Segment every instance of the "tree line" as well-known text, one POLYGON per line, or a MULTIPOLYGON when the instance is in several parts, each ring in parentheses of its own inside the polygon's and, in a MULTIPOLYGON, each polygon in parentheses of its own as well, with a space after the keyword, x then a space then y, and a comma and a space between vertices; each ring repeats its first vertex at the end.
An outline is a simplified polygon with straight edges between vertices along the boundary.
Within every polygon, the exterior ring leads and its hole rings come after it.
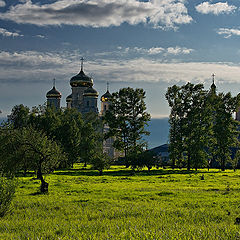
POLYGON ((101 176, 104 169, 109 167, 112 161, 103 149, 103 141, 109 138, 113 138, 115 148, 125 153, 124 158, 127 166, 134 168, 137 166, 143 166, 150 155, 144 153, 144 147, 146 144, 142 139, 142 135, 147 133, 144 128, 151 116, 146 111, 146 106, 144 101, 145 92, 141 89, 124 88, 113 94, 109 110, 103 118, 94 113, 82 114, 75 109, 63 109, 57 110, 53 108, 44 106, 35 107, 31 110, 22 104, 14 106, 11 113, 8 117, 8 121, 0 127, 0 172, 6 176, 14 176, 16 173, 21 172, 26 175, 28 171, 34 171, 41 182, 40 192, 48 192, 48 184, 44 179, 43 175, 52 172, 58 168, 67 168, 72 167, 75 162, 83 162, 85 166, 90 163, 94 169, 98 170, 101 176), (141 155, 142 161, 136 162, 136 158, 141 155), (108 131, 104 133, 104 125, 108 125, 108 131))
POLYGON ((235 170, 240 156, 239 150, 239 122, 233 119, 233 115, 237 110, 240 104, 240 96, 232 97, 230 93, 217 93, 214 83, 212 85, 210 91, 204 90, 204 86, 201 84, 195 84, 188 83, 182 86, 173 85, 172 87, 169 87, 166 94, 166 98, 171 109, 169 120, 170 127, 169 138, 169 147, 170 159, 172 167, 185 167, 189 170, 192 168, 196 169, 204 167, 211 167, 213 162, 218 162, 220 166, 221 170, 225 170, 227 163, 230 163, 235 170), (235 149, 236 153, 235 156, 232 156, 234 151, 235 149))

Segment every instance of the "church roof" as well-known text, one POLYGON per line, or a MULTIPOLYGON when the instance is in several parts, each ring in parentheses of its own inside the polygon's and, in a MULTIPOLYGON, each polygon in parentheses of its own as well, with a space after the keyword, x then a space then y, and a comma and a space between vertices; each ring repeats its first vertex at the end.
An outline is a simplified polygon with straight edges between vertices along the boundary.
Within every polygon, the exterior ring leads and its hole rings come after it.
POLYGON ((61 98, 61 93, 60 92, 56 90, 55 86, 53 86, 53 88, 49 91, 47 92, 46 97, 49 98, 61 98))
POLYGON ((109 91, 108 89, 107 92, 101 96, 101 101, 107 101, 111 99, 112 97, 112 96, 109 91))
POLYGON ((72 94, 71 94, 67 96, 66 101, 67 102, 71 102, 72 100, 72 94))
POLYGON ((91 78, 84 73, 82 69, 81 70, 77 75, 72 77, 70 81, 70 85, 73 86, 85 86, 89 87, 93 85, 93 81, 92 78, 91 78))
POLYGON ((99 95, 97 91, 93 88, 92 87, 93 86, 88 87, 84 92, 84 96, 98 96, 99 95))
POLYGON ((70 85, 73 87, 79 87, 77 86, 88 87, 93 86, 93 82, 92 78, 86 75, 83 70, 83 60, 85 59, 81 58, 81 69, 79 73, 75 76, 72 77, 70 81, 70 85))

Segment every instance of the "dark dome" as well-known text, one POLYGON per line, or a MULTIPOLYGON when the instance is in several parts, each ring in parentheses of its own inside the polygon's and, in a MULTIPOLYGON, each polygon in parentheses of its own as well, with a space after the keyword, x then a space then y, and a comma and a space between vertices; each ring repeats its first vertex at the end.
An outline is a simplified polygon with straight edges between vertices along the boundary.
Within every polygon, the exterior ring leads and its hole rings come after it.
POLYGON ((73 87, 78 86, 83 86, 88 87, 93 86, 93 82, 92 78, 88 77, 83 71, 82 69, 77 75, 72 77, 70 81, 70 85, 73 87))
POLYGON ((211 88, 212 89, 216 89, 216 87, 215 83, 212 83, 211 88))
POLYGON ((109 101, 112 97, 112 96, 108 90, 107 91, 103 96, 102 94, 101 100, 102 102, 109 101))
POLYGON ((98 96, 98 92, 94 89, 93 90, 92 86, 91 86, 84 91, 84 96, 98 96))
POLYGON ((72 95, 71 93, 68 97, 67 95, 66 102, 71 102, 72 100, 72 95))
POLYGON ((47 91, 46 97, 49 98, 61 98, 61 93, 59 91, 58 92, 54 86, 48 93, 47 91))

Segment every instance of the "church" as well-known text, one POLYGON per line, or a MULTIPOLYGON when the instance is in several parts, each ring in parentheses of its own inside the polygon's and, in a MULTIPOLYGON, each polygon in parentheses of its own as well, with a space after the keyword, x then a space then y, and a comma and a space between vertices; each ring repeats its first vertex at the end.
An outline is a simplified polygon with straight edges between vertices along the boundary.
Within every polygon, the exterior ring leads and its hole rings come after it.
MULTIPOLYGON (((83 114, 92 112, 98 114, 102 117, 109 108, 110 103, 112 95, 110 94, 107 83, 107 89, 106 93, 101 96, 101 110, 99 113, 98 106, 98 99, 99 93, 93 87, 94 83, 92 78, 86 75, 83 70, 83 57, 81 60, 81 68, 79 73, 71 78, 70 81, 72 92, 66 99, 66 108, 74 108, 78 110, 78 111, 83 114)), ((47 101, 47 106, 51 106, 56 109, 60 109, 61 98, 61 94, 56 88, 54 82, 52 90, 48 91, 46 95, 47 101)), ((103 142, 103 151, 107 153, 111 158, 115 158, 119 156, 120 153, 114 149, 113 144, 113 139, 109 138, 103 142)), ((104 132, 108 131, 108 126, 105 125, 103 131, 104 132)))
MULTIPOLYGON (((70 81, 72 92, 66 99, 66 108, 74 108, 78 110, 81 114, 92 112, 99 114, 98 106, 98 99, 99 93, 93 87, 93 79, 85 74, 83 70, 83 57, 81 60, 81 68, 79 73, 71 78, 70 81)), ((53 88, 47 92, 46 96, 47 100, 47 105, 55 107, 56 109, 60 109, 61 94, 56 88, 54 82, 53 88)), ((100 115, 104 115, 104 113, 108 110, 110 102, 111 96, 107 84, 107 90, 105 94, 101 98, 101 108, 100 115)))

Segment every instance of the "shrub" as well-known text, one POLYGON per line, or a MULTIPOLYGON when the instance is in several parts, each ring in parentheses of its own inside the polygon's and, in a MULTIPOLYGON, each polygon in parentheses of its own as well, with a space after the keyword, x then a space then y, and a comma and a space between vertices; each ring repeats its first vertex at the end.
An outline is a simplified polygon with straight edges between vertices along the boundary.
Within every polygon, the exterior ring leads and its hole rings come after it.
POLYGON ((11 203, 12 200, 15 192, 16 185, 16 181, 13 179, 9 179, 4 177, 0 177, 0 217, 3 217, 9 211, 11 203))

